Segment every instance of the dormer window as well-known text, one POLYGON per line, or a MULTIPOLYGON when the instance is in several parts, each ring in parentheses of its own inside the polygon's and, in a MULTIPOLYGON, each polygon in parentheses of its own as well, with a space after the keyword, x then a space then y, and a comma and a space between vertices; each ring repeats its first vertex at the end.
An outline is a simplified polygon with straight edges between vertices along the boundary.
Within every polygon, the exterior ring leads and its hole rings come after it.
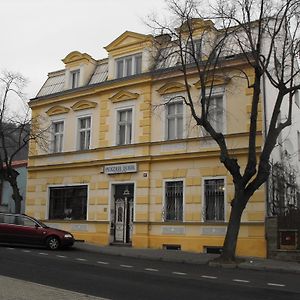
POLYGON ((135 55, 123 57, 119 59, 116 60, 116 78, 120 78, 129 76, 137 74, 140 74, 142 70, 142 54, 137 54, 135 55))
POLYGON ((74 70, 76 71, 72 71, 71 74, 71 88, 73 89, 79 87, 79 82, 80 70, 74 70))

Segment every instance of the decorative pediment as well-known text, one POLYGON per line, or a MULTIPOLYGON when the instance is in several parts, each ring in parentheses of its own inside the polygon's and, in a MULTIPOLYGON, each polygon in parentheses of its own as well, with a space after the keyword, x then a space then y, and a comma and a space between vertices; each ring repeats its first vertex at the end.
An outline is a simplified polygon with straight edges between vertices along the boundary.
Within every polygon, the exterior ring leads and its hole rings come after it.
POLYGON ((48 116, 58 115, 61 114, 68 113, 68 112, 70 109, 66 107, 58 105, 52 107, 48 110, 46 112, 48 116))
POLYGON ((138 98, 139 96, 139 94, 138 93, 134 93, 127 91, 122 90, 118 92, 111 97, 109 98, 113 103, 118 102, 130 100, 134 100, 138 98))
POLYGON ((125 31, 125 32, 107 46, 103 48, 105 48, 109 53, 112 50, 134 45, 135 44, 139 44, 145 42, 150 39, 152 39, 152 36, 150 35, 139 34, 139 33, 129 31, 125 31))
POLYGON ((176 93, 186 91, 186 87, 185 84, 178 82, 168 82, 158 89, 157 92, 161 95, 169 94, 172 93, 176 93))
POLYGON ((68 64, 78 62, 78 63, 83 62, 95 62, 93 58, 88 54, 86 53, 82 53, 78 51, 74 51, 70 53, 63 59, 61 60, 66 64, 68 64))
MULTIPOLYGON (((227 77, 216 75, 212 77, 208 77, 206 81, 205 82, 205 86, 213 86, 224 85, 228 83, 230 79, 227 77)), ((198 89, 202 88, 201 87, 201 85, 200 80, 195 83, 194 82, 194 86, 198 89)))
POLYGON ((95 108, 97 105, 97 103, 95 102, 90 101, 86 100, 82 100, 77 102, 71 107, 73 110, 73 111, 77 111, 87 109, 95 108))
POLYGON ((204 20, 200 18, 193 18, 188 21, 184 22, 178 29, 177 27, 177 32, 186 32, 190 33, 192 29, 193 34, 195 31, 199 31, 199 30, 203 32, 205 30, 212 29, 216 28, 214 27, 214 23, 210 20, 204 20))

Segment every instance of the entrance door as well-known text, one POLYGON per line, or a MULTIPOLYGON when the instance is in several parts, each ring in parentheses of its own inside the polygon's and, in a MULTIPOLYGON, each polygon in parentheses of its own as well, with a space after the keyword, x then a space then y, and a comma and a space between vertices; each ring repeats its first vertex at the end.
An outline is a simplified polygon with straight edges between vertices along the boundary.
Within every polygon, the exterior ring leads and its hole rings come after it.
POLYGON ((125 184, 115 185, 115 192, 114 199, 115 203, 114 226, 115 229, 114 234, 114 238, 115 242, 130 243, 132 239, 133 221, 133 200, 134 196, 133 193, 134 191, 133 184, 131 184, 123 185, 125 184))

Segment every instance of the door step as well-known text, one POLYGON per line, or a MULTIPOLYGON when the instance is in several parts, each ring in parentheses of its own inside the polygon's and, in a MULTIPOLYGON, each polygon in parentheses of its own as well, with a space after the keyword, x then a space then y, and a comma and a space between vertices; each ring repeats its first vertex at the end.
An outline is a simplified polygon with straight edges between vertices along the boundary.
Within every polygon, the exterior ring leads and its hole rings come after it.
POLYGON ((111 242, 110 244, 111 246, 126 247, 132 247, 132 243, 128 243, 116 242, 111 242))

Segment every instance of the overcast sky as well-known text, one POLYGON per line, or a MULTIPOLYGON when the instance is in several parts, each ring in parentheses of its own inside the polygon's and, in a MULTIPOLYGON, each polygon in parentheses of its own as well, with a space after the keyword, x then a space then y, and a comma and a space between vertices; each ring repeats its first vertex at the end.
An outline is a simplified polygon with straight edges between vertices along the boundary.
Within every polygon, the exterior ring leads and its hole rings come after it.
POLYGON ((160 15, 166 13, 164 0, 45 0, 0 0, 0 28, 1 32, 0 39, 0 71, 5 70, 19 72, 29 80, 26 91, 28 98, 34 98, 47 77, 48 72, 65 68, 61 60, 70 52, 76 50, 90 54, 95 59, 106 58, 106 52, 103 48, 125 31, 128 30, 146 34, 151 32, 143 22, 150 13, 155 12, 160 15))

